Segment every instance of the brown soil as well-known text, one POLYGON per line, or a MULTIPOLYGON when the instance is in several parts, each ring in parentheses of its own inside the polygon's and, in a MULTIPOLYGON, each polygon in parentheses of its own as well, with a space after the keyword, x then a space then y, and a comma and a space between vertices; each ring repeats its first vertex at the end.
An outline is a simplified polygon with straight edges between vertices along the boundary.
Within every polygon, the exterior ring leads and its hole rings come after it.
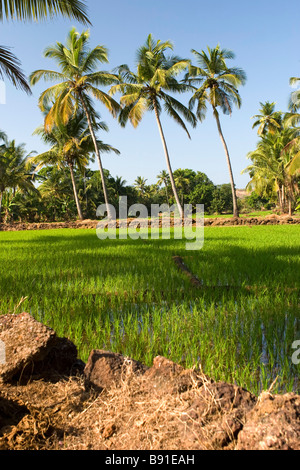
POLYGON ((31 377, 19 377, 18 381, 2 384, 0 388, 0 450, 152 450, 156 451, 201 450, 300 450, 300 397, 294 394, 274 396, 268 391, 257 397, 235 385, 214 382, 199 371, 186 370, 162 357, 155 358, 152 368, 133 367, 134 362, 125 358, 122 364, 118 355, 101 351, 94 351, 87 367, 92 367, 95 361, 100 359, 104 367, 100 367, 98 379, 106 388, 95 387, 83 373, 66 377, 36 375, 31 377))
MULTIPOLYGON (((263 217, 217 218, 209 218, 205 219, 205 226, 218 226, 265 225, 300 224, 300 217, 296 216, 290 216, 286 215, 280 216, 273 214, 267 217, 263 217)), ((0 223, 0 231, 16 231, 62 229, 66 228, 69 229, 96 229, 100 221, 87 219, 82 221, 57 222, 51 223, 20 223, 8 224, 0 223)), ((117 228, 126 226, 126 222, 117 220, 117 228)), ((141 226, 147 226, 151 227, 151 221, 144 220, 146 221, 141 222, 141 226)), ((172 218, 171 225, 177 226, 180 225, 180 221, 175 219, 175 222, 172 218)), ((128 219, 127 226, 135 220, 133 219, 128 219)))

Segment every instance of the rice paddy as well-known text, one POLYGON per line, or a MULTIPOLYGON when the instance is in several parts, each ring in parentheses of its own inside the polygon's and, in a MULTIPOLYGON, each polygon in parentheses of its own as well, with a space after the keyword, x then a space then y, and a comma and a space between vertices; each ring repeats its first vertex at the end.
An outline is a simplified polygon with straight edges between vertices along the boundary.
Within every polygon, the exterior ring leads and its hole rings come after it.
POLYGON ((274 392, 300 391, 299 375, 300 366, 292 361, 294 341, 300 340, 300 226, 277 226, 229 227, 206 227, 204 249, 197 251, 186 251, 185 241, 176 239, 98 240, 95 230, 57 230, 26 232, 4 232, 0 234, 0 314, 29 312, 38 320, 54 328, 59 336, 67 337, 76 344, 81 359, 86 361, 91 349, 104 349, 122 353, 150 365, 156 355, 162 355, 187 367, 201 367, 204 373, 216 380, 223 380, 240 385, 257 394, 273 385, 274 392), (196 288, 174 262, 173 256, 180 256, 188 268, 200 282, 196 288))

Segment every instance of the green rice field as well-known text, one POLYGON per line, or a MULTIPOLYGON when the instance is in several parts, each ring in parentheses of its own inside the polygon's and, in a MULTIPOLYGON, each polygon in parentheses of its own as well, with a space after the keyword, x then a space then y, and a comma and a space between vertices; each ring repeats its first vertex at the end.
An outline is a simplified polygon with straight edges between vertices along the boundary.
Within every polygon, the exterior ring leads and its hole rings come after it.
POLYGON ((294 342, 300 338, 300 226, 206 227, 204 249, 197 251, 187 251, 184 240, 141 239, 137 240, 98 240, 95 230, 61 230, 10 232, 0 232, 0 314, 29 312, 38 320, 54 328, 59 336, 67 337, 76 344, 81 359, 86 361, 91 349, 103 349, 119 352, 150 365, 156 355, 162 355, 187 367, 201 367, 202 371, 216 380, 222 380, 241 385, 256 394, 272 385, 275 392, 300 391, 299 373, 300 366, 292 361, 294 342), (173 256, 181 256, 185 264, 201 283, 200 287, 193 286, 188 278, 174 263, 173 256))

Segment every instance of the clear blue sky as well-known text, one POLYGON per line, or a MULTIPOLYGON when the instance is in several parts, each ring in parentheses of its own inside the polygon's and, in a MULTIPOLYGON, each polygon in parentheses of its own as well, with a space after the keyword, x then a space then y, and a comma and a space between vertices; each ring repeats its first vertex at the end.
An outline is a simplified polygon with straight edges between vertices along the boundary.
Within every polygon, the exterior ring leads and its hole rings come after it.
MULTIPOLYGON (((259 101, 276 101, 278 110, 286 111, 290 91, 289 80, 290 76, 300 76, 299 21, 300 6, 298 0, 292 0, 286 3, 278 0, 256 0, 244 2, 234 0, 207 2, 199 0, 154 0, 147 2, 140 0, 115 0, 109 3, 98 0, 87 0, 91 22, 91 46, 102 45, 108 46, 110 62, 106 69, 112 69, 116 66, 126 62, 133 68, 136 49, 145 42, 146 37, 151 32, 155 39, 173 40, 176 54, 192 59, 191 49, 201 50, 218 44, 235 52, 237 58, 229 63, 243 68, 247 74, 247 84, 240 89, 243 102, 241 110, 235 109, 231 117, 221 116, 224 133, 228 143, 237 187, 244 188, 250 178, 241 174, 241 170, 247 166, 246 154, 255 148, 258 137, 252 127, 251 117, 258 112, 259 101)), ((151 183, 156 181, 157 174, 166 167, 161 143, 153 114, 148 114, 137 130, 129 126, 123 130, 100 104, 97 109, 110 128, 110 132, 103 135, 102 139, 121 150, 121 156, 103 155, 103 163, 113 176, 121 176, 131 184, 137 176, 143 176, 151 183)), ((192 141, 188 139, 184 131, 163 114, 162 118, 173 168, 189 168, 205 172, 215 184, 228 183, 229 179, 224 152, 218 136, 215 122, 209 112, 204 123, 191 130, 192 141)), ((59 19, 38 24, 4 22, 1 26, 0 43, 12 47, 14 52, 20 59, 26 75, 39 68, 56 68, 51 60, 42 58, 45 47, 58 41, 63 43, 70 28, 75 25, 80 32, 85 28, 73 21, 59 19)), ((42 82, 33 89, 33 96, 29 97, 7 83, 7 104, 0 106, 0 128, 19 143, 25 143, 28 152, 32 150, 41 151, 45 148, 38 137, 32 135, 35 128, 43 122, 37 104, 39 95, 47 85, 42 82)), ((188 96, 181 98, 187 104, 188 96)))

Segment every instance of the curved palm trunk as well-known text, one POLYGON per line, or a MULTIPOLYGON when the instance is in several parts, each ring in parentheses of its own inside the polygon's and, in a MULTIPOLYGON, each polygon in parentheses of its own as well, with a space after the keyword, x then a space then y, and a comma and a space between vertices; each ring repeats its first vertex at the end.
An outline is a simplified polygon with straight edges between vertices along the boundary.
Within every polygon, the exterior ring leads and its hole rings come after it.
POLYGON ((235 185, 232 168, 229 153, 228 147, 225 140, 222 130, 219 117, 218 111, 214 107, 214 114, 217 124, 219 135, 220 137, 225 150, 225 153, 229 171, 231 184, 233 200, 233 213, 234 217, 239 217, 239 213, 238 209, 236 191, 235 185))
POLYGON ((90 132, 94 145, 95 151, 97 158, 100 172, 103 190, 106 208, 107 210, 108 218, 111 219, 113 218, 109 202, 108 195, 103 168, 99 151, 95 134, 92 123, 90 114, 82 95, 80 94, 79 93, 79 97, 87 118, 89 128, 90 132))
POLYGON ((75 181, 73 165, 70 162, 69 166, 71 177, 73 187, 74 195, 78 213, 80 220, 83 220, 83 216, 80 203, 79 201, 78 194, 75 181))
POLYGON ((153 100, 154 109, 158 126, 160 134, 164 149, 167 166, 171 182, 171 184, 173 192, 179 212, 181 220, 182 219, 183 219, 184 214, 183 213, 183 209, 181 205, 179 197, 177 191, 174 179, 168 150, 165 138, 160 119, 155 100, 154 102, 153 100))

